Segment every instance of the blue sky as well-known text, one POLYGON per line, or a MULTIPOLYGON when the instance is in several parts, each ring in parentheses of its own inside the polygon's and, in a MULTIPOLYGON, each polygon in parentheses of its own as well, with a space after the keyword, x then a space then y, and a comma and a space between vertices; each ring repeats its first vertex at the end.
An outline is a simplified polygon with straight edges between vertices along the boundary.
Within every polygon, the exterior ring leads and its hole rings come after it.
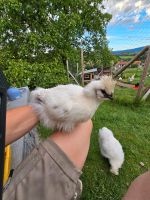
POLYGON ((117 0, 105 0, 104 3, 107 12, 111 13, 113 17, 112 18, 112 19, 108 25, 107 30, 107 38, 109 42, 109 47, 113 49, 114 50, 121 50, 134 48, 143 46, 150 45, 150 0, 121 0, 123 1, 117 0))

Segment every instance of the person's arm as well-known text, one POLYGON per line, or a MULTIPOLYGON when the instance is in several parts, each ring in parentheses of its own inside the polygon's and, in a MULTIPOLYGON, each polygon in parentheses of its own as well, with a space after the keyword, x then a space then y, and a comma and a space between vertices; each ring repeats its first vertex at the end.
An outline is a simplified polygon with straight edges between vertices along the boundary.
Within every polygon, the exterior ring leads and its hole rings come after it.
POLYGON ((6 131, 5 144, 7 145, 15 141, 24 135, 29 131, 37 124, 39 120, 38 117, 31 106, 24 106, 22 107, 21 107, 13 109, 7 111, 6 116, 6 131))

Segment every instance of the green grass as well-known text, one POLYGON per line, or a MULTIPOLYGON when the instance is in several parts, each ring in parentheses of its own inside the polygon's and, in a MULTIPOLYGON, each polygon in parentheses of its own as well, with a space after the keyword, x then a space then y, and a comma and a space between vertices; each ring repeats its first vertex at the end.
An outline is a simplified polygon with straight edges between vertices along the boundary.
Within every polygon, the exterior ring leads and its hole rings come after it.
POLYGON ((133 105, 133 99, 135 91, 130 89, 117 89, 114 102, 106 102, 101 105, 93 118, 93 129, 90 148, 88 156, 83 172, 82 179, 84 188, 81 200, 120 200, 123 195, 126 191, 129 185, 134 179, 136 177, 150 168, 149 152, 150 146, 150 132, 149 128, 150 120, 150 113, 149 102, 144 103, 137 106, 133 105), (113 131, 115 136, 121 143, 123 147, 125 154, 125 161, 118 177, 113 175, 109 172, 109 165, 107 160, 103 158, 100 154, 98 142, 98 130, 104 126, 109 128, 113 131), (146 165, 142 168, 139 163, 142 161, 146 165))
MULTIPOLYGON (((83 174, 81 177, 83 184, 83 192, 81 200, 121 200, 121 198, 126 191, 131 182, 139 175, 150 169, 150 160, 149 156, 150 146, 150 128, 149 130, 150 122, 150 100, 144 103, 137 105, 133 103, 134 98, 137 91, 132 89, 122 88, 116 88, 114 101, 109 101, 105 102, 101 105, 92 119, 93 123, 93 128, 90 147, 89 153, 83 170, 83 174), (98 138, 98 130, 103 127, 107 127, 113 131, 115 136, 119 140, 123 147, 125 154, 125 161, 118 177, 113 175, 109 172, 109 167, 108 160, 103 158, 100 153, 99 149, 98 138), (144 167, 140 166, 140 162, 144 162, 144 167)), ((49 130, 39 126, 39 130, 42 136, 47 137, 45 136, 49 135, 49 130)))
MULTIPOLYGON (((135 74, 135 78, 133 82, 130 83, 134 84, 139 83, 141 78, 142 72, 143 74, 143 69, 135 68, 129 68, 125 70, 121 76, 123 77, 123 81, 128 82, 128 78, 135 74)), ((150 86, 150 77, 147 76, 145 80, 145 86, 150 86)), ((150 68, 148 71, 148 74, 150 74, 150 68)))
POLYGON ((127 61, 131 60, 134 56, 135 55, 128 55, 124 56, 126 55, 122 55, 120 56, 119 56, 121 60, 129 60, 127 61))

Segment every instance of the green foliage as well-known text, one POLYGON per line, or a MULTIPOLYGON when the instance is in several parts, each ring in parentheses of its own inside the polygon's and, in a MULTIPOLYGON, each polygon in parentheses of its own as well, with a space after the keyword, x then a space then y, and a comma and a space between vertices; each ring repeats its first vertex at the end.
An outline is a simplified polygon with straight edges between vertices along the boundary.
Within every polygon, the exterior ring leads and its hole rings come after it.
POLYGON ((103 43, 103 39, 105 36, 105 29, 107 24, 111 17, 112 16, 107 13, 100 12, 103 10, 102 1, 100 0, 87 1, 85 0, 78 0, 74 1, 70 0, 66 1, 54 0, 27 1, 17 0, 8 0, 6 1, 0 1, 0 30, 1 34, 0 37, 1 47, 6 48, 11 51, 13 56, 18 59, 26 59, 30 62, 36 60, 40 61, 45 57, 50 60, 52 56, 53 57, 60 57, 64 62, 64 59, 69 58, 73 48, 75 47, 79 47, 81 38, 85 48, 94 48, 98 44, 101 46, 103 43), (87 32, 86 37, 82 37, 86 31, 87 32), (47 50, 48 56, 45 53, 47 50))
POLYGON ((115 55, 113 55, 113 63, 116 64, 118 63, 119 59, 119 57, 115 55))
POLYGON ((94 50, 90 52, 89 50, 89 52, 85 52, 85 57, 87 69, 89 68, 96 67, 101 68, 99 67, 107 68, 105 67, 109 68, 113 66, 112 65, 118 61, 116 56, 112 54, 110 50, 107 45, 107 42, 104 43, 106 44, 101 47, 99 46, 94 50))
POLYGON ((32 64, 25 61, 19 60, 15 61, 12 61, 8 62, 7 69, 4 70, 4 72, 7 78, 10 85, 17 87, 25 86, 27 85, 32 89, 38 86, 39 87, 43 87, 48 88, 62 83, 64 84, 68 83, 67 77, 64 68, 63 64, 55 60, 49 64, 50 63, 34 63, 32 64))
POLYGON ((34 0, 30 1, 16 0, 9 0, 5 1, 0 1, 0 42, 1 46, 0 53, 0 64, 11 84, 18 86, 29 84, 32 89, 36 85, 49 86, 54 85, 57 83, 66 83, 66 78, 62 71, 62 67, 65 67, 67 59, 74 63, 79 62, 79 55, 80 57, 79 49, 81 46, 86 50, 91 51, 95 48, 104 46, 106 42, 106 26, 112 16, 103 12, 102 0, 94 0, 90 1, 84 0, 74 0, 76 1, 69 0, 65 1, 55 0, 42 0, 38 1, 34 0))
POLYGON ((110 67, 116 62, 116 58, 110 51, 107 46, 106 44, 103 48, 102 54, 101 57, 102 66, 105 68, 106 67, 110 67))

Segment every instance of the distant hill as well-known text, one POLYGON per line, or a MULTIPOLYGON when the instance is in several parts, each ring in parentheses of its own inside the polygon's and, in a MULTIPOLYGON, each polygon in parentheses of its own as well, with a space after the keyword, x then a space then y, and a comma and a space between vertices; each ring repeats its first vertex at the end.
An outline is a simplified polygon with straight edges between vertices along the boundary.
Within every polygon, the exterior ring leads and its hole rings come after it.
POLYGON ((144 47, 137 47, 139 48, 129 49, 116 51, 112 51, 113 54, 116 55, 122 55, 129 54, 130 55, 135 54, 141 51, 144 47))

